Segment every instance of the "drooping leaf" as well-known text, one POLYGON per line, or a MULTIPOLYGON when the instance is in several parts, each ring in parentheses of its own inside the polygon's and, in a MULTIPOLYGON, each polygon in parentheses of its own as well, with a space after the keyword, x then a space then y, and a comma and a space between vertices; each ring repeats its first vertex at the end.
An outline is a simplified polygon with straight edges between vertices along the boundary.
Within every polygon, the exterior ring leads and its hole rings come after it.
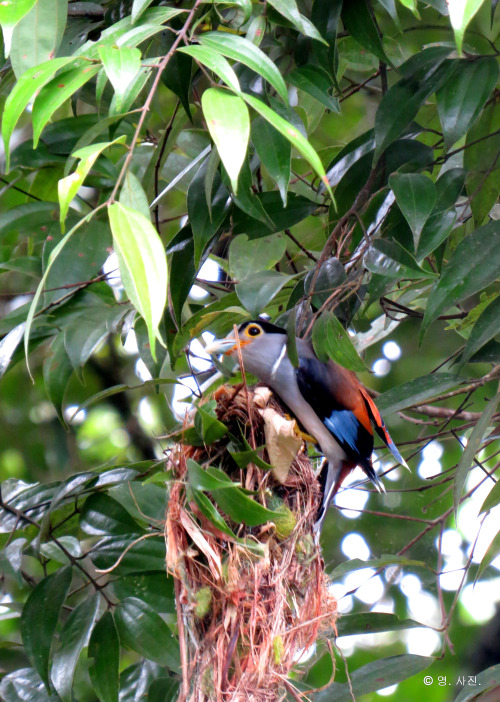
POLYGON ((88 670, 95 691, 101 702, 118 702, 119 682, 119 649, 120 643, 111 611, 106 611, 94 627, 89 642, 88 657, 92 660, 88 670))
POLYGON ((449 8, 450 23, 453 28, 458 52, 461 56, 464 33, 467 27, 473 17, 477 12, 484 2, 484 0, 463 0, 460 2, 454 2, 450 3, 449 8))
POLYGON ((486 405, 482 413, 480 418, 475 425, 469 438, 456 469, 454 484, 454 502, 455 514, 457 513, 463 491, 469 471, 474 463, 474 458, 480 447, 482 441, 492 421, 493 415, 495 414, 500 397, 500 395, 495 395, 486 405))
POLYGON ((262 163, 278 186, 283 204, 284 208, 287 204, 287 190, 290 177, 291 155, 291 143, 275 129, 264 118, 260 117, 252 121, 251 130, 251 138, 257 153, 262 163))
POLYGON ((46 577, 40 582, 30 594, 23 608, 20 623, 20 630, 26 652, 32 663, 47 687, 49 686, 49 673, 50 651, 60 612, 70 587, 72 576, 71 567, 65 567, 46 577))
POLYGON ((269 0, 269 4, 298 29, 298 31, 312 38, 325 43, 325 41, 314 25, 304 16, 299 12, 296 0, 269 0))
POLYGON ((159 332, 159 325, 162 318, 166 301, 168 280, 165 252, 161 239, 149 219, 142 214, 119 203, 115 203, 109 206, 108 211, 114 246, 118 258, 121 278, 126 292, 134 306, 147 323, 152 357, 156 359, 155 347, 156 339, 162 341, 159 332))
POLYGON ((39 90, 50 81, 55 72, 66 65, 72 60, 71 56, 51 60, 30 69, 23 74, 7 97, 4 108, 2 119, 2 135, 4 143, 6 156, 6 172, 9 173, 10 163, 10 140, 13 132, 23 112, 30 101, 37 92, 39 90))
POLYGON ((71 689, 75 670, 81 651, 86 644, 96 616, 99 604, 99 595, 95 593, 86 599, 74 609, 66 621, 60 636, 60 645, 54 656, 51 672, 52 683, 63 702, 68 702, 72 699, 71 689))
POLYGON ((397 203, 409 225, 413 233, 415 250, 417 250, 421 233, 424 226, 434 207, 436 199, 436 193, 433 181, 428 177, 422 174, 415 173, 407 174, 398 173, 390 176, 389 183, 394 193, 397 203))
POLYGON ((56 110, 80 88, 94 76, 100 68, 98 65, 90 65, 86 62, 76 68, 72 68, 60 74, 47 83, 39 93, 36 98, 33 107, 32 115, 33 129, 33 143, 36 148, 42 131, 56 110))
POLYGON ((209 131, 216 145, 222 161, 230 178, 233 191, 237 194, 238 186, 238 176, 246 155, 250 131, 250 121, 247 107, 240 97, 220 88, 210 88, 202 94, 202 107, 209 131))
POLYGON ((440 315, 442 311, 490 284, 500 273, 500 263, 497 254, 500 243, 500 222, 496 221, 491 222, 475 231, 460 242, 443 270, 440 278, 429 295, 421 328, 420 337, 422 339, 430 324, 440 315))
POLYGON ((75 171, 58 182, 58 192, 60 207, 60 221, 62 234, 65 231, 64 224, 70 204, 73 200, 95 162, 101 153, 111 145, 125 142, 126 136, 122 135, 111 142, 104 142, 85 147, 73 153, 72 156, 79 159, 78 165, 75 171))
POLYGON ((130 84, 135 78, 141 67, 141 52, 136 48, 130 48, 114 46, 109 46, 104 44, 98 48, 100 58, 103 64, 105 72, 114 89, 116 102, 114 110, 117 114, 122 111, 122 106, 125 95, 130 84))
POLYGON ((321 179, 333 200, 333 195, 321 161, 315 150, 299 131, 289 122, 282 117, 260 100, 250 95, 243 94, 245 101, 256 111, 263 117, 276 129, 287 138, 290 142, 309 163, 321 179))
POLYGON ((316 354, 321 361, 326 362, 330 359, 338 363, 347 369, 360 372, 366 371, 366 367, 356 350, 350 338, 348 333, 342 326, 339 320, 330 311, 325 310, 316 321, 313 328, 312 341, 316 354))
POLYGON ((0 6, 0 24, 2 28, 4 43, 5 58, 9 57, 10 50, 13 31, 16 25, 33 7, 37 0, 3 0, 0 6))
POLYGON ((382 42, 371 14, 366 0, 349 0, 349 2, 344 2, 342 9, 342 19, 346 28, 349 32, 359 44, 379 58, 379 60, 387 64, 391 63, 385 53, 382 42))
POLYGON ((236 92, 240 92, 240 85, 236 74, 226 58, 219 53, 208 46, 201 45, 192 45, 185 47, 180 47, 177 51, 187 54, 208 68, 219 76, 226 84, 229 87, 236 92))
POLYGON ((287 75, 287 80, 293 85, 307 93, 313 97, 326 107, 331 110, 338 113, 340 110, 338 99, 331 96, 329 92, 332 87, 332 83, 326 72, 322 69, 316 66, 310 65, 305 65, 297 68, 287 75))
POLYGON ((262 271, 249 277, 237 284, 235 290, 241 302, 251 315, 258 316, 275 296, 292 278, 292 276, 281 274, 275 271, 262 271))
POLYGON ((442 126, 446 144, 450 146, 466 133, 477 118, 485 103, 496 85, 499 74, 498 62, 493 57, 485 57, 474 61, 457 61, 456 69, 436 94, 439 115, 442 126))
POLYGON ((119 603, 115 609, 115 620, 121 643, 125 646, 135 651, 146 658, 168 667, 174 671, 178 671, 180 665, 178 644, 163 620, 151 607, 141 600, 135 597, 129 597, 119 603))
POLYGON ((237 61, 247 66, 270 83, 275 89, 286 104, 288 100, 287 88, 279 70, 266 54, 253 43, 244 37, 233 34, 218 32, 209 32, 201 35, 199 39, 203 47, 207 47, 222 55, 237 61))
POLYGON ((36 4, 20 21, 15 27, 12 38, 12 48, 10 54, 11 63, 15 74, 18 79, 28 70, 45 62, 54 57, 61 41, 66 24, 68 0, 37 0, 36 4))

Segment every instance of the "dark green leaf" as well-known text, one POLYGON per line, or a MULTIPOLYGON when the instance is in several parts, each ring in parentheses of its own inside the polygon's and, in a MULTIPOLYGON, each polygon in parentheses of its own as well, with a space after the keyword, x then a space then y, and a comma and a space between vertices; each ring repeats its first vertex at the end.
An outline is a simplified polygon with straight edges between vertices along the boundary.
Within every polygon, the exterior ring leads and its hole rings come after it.
POLYGON ((91 661, 89 668, 90 677, 95 691, 99 698, 100 702, 118 702, 119 680, 119 662, 120 644, 117 630, 111 612, 107 610, 94 627, 89 641, 88 656, 91 661))
POLYGON ((500 297, 496 297, 484 310, 478 318, 471 331, 462 355, 460 359, 461 364, 467 362, 475 353, 500 332, 500 297))
POLYGON ((202 407, 199 407, 195 416, 195 427, 203 439, 204 443, 208 445, 213 444, 227 434, 228 430, 226 425, 221 422, 210 412, 205 410, 206 404, 202 407))
POLYGON ((214 505, 204 493, 197 489, 191 488, 192 496, 202 514, 221 532, 235 539, 236 537, 214 505))
POLYGON ((368 50, 378 57, 381 62, 388 64, 392 63, 387 57, 383 48, 381 38, 374 22, 368 5, 366 0, 349 0, 349 2, 344 2, 342 8, 342 19, 345 26, 348 31, 361 46, 368 50))
POLYGON ((127 647, 135 651, 146 658, 177 671, 180 665, 178 644, 162 618, 146 603, 135 597, 129 597, 119 603, 115 609, 115 620, 121 643, 127 647))
POLYGON ((498 193, 500 189, 500 164, 498 159, 493 160, 492 155, 497 153, 500 149, 500 104, 494 101, 485 107, 478 121, 469 129, 466 140, 464 155, 464 166, 467 171, 467 178, 466 187, 468 196, 472 198, 471 206, 476 225, 481 225, 498 199, 498 193))
POLYGON ((374 612, 364 612, 366 613, 346 614, 339 618, 337 625, 338 636, 342 636, 377 633, 387 631, 394 631, 418 627, 422 627, 422 624, 413 620, 409 619, 402 620, 394 614, 374 612))
POLYGON ((487 496, 483 503, 481 507, 480 513, 487 512, 498 504, 500 503, 500 481, 497 480, 493 487, 487 496))
POLYGON ((439 212, 431 215, 425 224, 419 238, 416 253, 417 261, 421 261, 427 256, 437 249, 439 245, 445 241, 452 230, 457 218, 456 210, 447 210, 449 211, 439 212))
POLYGON ((249 163, 249 159, 246 158, 239 173, 238 184, 238 193, 233 195, 233 200, 237 207, 251 217, 257 220, 261 223, 261 231, 263 225, 273 231, 275 227, 273 220, 269 216, 253 189, 253 178, 249 163))
MULTIPOLYGON (((478 674, 475 678, 477 685, 481 687, 481 692, 486 693, 494 687, 498 687, 500 683, 500 665, 495 665, 478 674)), ((462 689, 455 701, 456 702, 473 702, 477 700, 478 690, 476 686, 469 687, 467 686, 462 689)), ((485 700, 488 698, 485 695, 485 700)))
POLYGON ((202 467, 192 459, 188 459, 187 464, 190 485, 197 490, 206 491, 210 491, 221 488, 227 488, 231 489, 239 487, 238 484, 234 483, 225 473, 217 469, 210 472, 202 467))
POLYGON ((157 664, 147 660, 143 660, 125 669, 120 675, 120 702, 144 702, 144 691, 148 689, 155 680, 165 676, 165 670, 157 664))
POLYGON ((284 208, 287 204, 287 190, 290 177, 291 157, 291 145, 289 141, 275 129, 263 117, 258 117, 252 121, 251 128, 251 138, 259 158, 271 177, 277 184, 283 203, 284 208))
POLYGON ((439 114, 447 147, 451 146, 468 131, 469 127, 474 123, 496 84, 499 74, 497 61, 492 57, 484 57, 472 61, 456 60, 456 69, 436 95, 439 114))
POLYGON ((408 654, 380 659, 369 663, 354 671, 350 671, 350 684, 335 683, 315 696, 317 702, 351 702, 353 694, 358 697, 389 686, 411 677, 424 670, 434 662, 434 658, 408 654))
POLYGON ((466 379, 450 373, 435 373, 428 375, 419 377, 404 383, 387 391, 375 399, 378 408, 384 416, 400 411, 409 407, 419 405, 440 394, 464 382, 466 379))
POLYGON ((423 103, 427 100, 429 96, 441 87, 448 78, 454 67, 451 62, 444 62, 449 51, 440 47, 432 47, 421 52, 419 67, 413 74, 407 74, 408 68, 403 65, 398 69, 406 76, 391 87, 381 100, 375 119, 375 130, 376 148, 374 156, 374 164, 390 143, 400 136, 411 123, 423 103))
POLYGON ((113 567, 113 575, 126 575, 139 572, 153 570, 161 570, 165 565, 165 544, 162 532, 153 533, 147 538, 142 538, 136 534, 129 536, 110 536, 102 538, 93 549, 91 555, 93 563, 97 568, 105 570, 113 567))
POLYGON ((46 686, 49 687, 49 669, 50 651, 60 612, 70 587, 72 578, 71 567, 66 567, 43 579, 30 594, 23 608, 20 623, 20 630, 26 652, 46 686))
POLYGON ((179 689, 179 683, 177 679, 164 677, 153 681, 148 690, 147 702, 174 702, 178 699, 179 689))
POLYGON ((258 316, 265 308, 274 297, 293 277, 273 271, 262 271, 237 284, 235 290, 238 297, 243 305, 249 312, 253 316, 258 316))
POLYGON ((310 298, 313 305, 319 309, 346 280, 346 276, 344 267, 338 258, 331 257, 321 265, 318 273, 315 268, 309 271, 304 280, 304 291, 310 298), (313 290, 312 288, 313 281, 316 276, 313 290))
MULTIPOLYGON (((175 94, 179 99, 188 117, 192 119, 189 102, 189 98, 191 86, 192 60, 190 56, 176 51, 171 57, 161 74, 161 80, 165 86, 175 94)), ((175 32, 165 31, 160 36, 160 54, 164 56, 168 54, 176 38, 175 32)), ((172 25, 173 30, 182 28, 182 21, 176 22, 175 19, 172 25)))
POLYGON ((330 311, 324 311, 316 321, 313 328, 312 341, 316 354, 320 360, 326 362, 330 359, 351 370, 361 372, 366 370, 366 366, 358 354, 350 338, 348 333, 342 326, 339 320, 330 311))
POLYGON ((331 110, 338 113, 340 110, 338 99, 331 96, 329 91, 332 89, 332 83, 327 73, 321 68, 311 65, 305 65, 297 68, 286 76, 288 82, 310 95, 326 107, 331 110))
POLYGON ((499 393, 487 403, 482 413, 480 418, 474 426, 465 448, 455 471, 454 490, 454 502, 455 514, 457 513, 468 474, 471 467, 475 464, 474 459, 476 454, 479 450, 484 437, 487 436, 488 429, 492 424, 492 418, 496 411, 500 397, 499 393))
POLYGON ((45 389, 50 400, 54 406, 61 422, 65 424, 62 407, 64 398, 68 383, 73 372, 73 367, 64 346, 64 336, 61 332, 55 339, 51 346, 50 351, 44 361, 43 370, 45 389))
POLYGON ((281 260, 285 252, 286 246, 286 241, 283 236, 277 234, 248 240, 247 235, 241 235, 234 237, 230 244, 229 251, 229 269, 232 275, 235 280, 242 280, 257 273, 266 269, 270 269, 281 260))
POLYGON ((176 613, 173 578, 166 575, 165 571, 155 571, 153 572, 145 572, 123 576, 114 581, 112 587, 116 597, 120 600, 130 597, 136 597, 148 604, 158 613, 176 613))
POLYGON ((80 525, 84 532, 91 535, 101 535, 105 536, 114 535, 118 536, 125 535, 139 535, 145 532, 135 521, 126 509, 115 500, 107 495, 100 493, 96 493, 91 495, 86 501, 82 508, 80 518, 80 525))
POLYGON ((83 647, 87 644, 87 640, 94 623, 99 604, 99 596, 96 592, 85 600, 72 611, 64 626, 59 639, 59 649, 55 653, 51 671, 51 679, 54 687, 64 702, 70 701, 72 697, 71 691, 74 674, 77 662, 83 647))
POLYGON ((238 210, 234 212, 233 221, 234 225, 233 234, 245 233, 251 238, 255 238, 284 230, 292 227, 303 220, 317 209, 317 205, 307 198, 292 192, 288 193, 287 206, 283 207, 282 199, 277 192, 263 192, 255 195, 261 202, 265 210, 275 225, 273 229, 269 229, 258 220, 250 218, 238 210))
POLYGON ((422 339, 430 324, 440 315, 442 311, 489 285, 500 273, 500 261, 497 254, 500 246, 500 221, 491 221, 490 223, 478 229, 461 241, 453 253, 449 262, 445 267, 440 278, 429 295, 421 328, 420 337, 422 339))
POLYGON ((417 250, 422 230, 430 214, 433 211, 436 199, 436 193, 433 181, 428 177, 422 174, 404 174, 398 173, 390 176, 389 183, 394 193, 398 205, 409 225, 413 233, 415 250, 417 250))
POLYGON ((207 177, 209 162, 208 158, 202 165, 188 187, 187 202, 188 214, 194 240, 195 266, 198 266, 205 247, 214 236, 223 222, 230 203, 228 191, 222 182, 219 173, 215 173, 209 193, 210 205, 207 204, 205 182, 207 177))

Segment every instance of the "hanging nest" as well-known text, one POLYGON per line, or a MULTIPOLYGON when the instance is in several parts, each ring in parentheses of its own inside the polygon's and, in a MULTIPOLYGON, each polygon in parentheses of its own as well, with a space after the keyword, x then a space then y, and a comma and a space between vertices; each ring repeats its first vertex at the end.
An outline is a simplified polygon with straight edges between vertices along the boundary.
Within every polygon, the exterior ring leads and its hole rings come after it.
POLYGON ((313 528, 321 498, 319 484, 293 421, 286 418, 283 409, 267 388, 247 389, 243 386, 223 386, 216 392, 214 417, 228 428, 227 434, 211 444, 196 447, 180 441, 170 455, 168 467, 175 477, 170 494, 166 523, 167 567, 175 579, 183 680, 180 702, 231 702, 280 700, 294 687, 286 678, 302 653, 314 644, 319 635, 335 628, 338 604, 329 591, 322 558, 314 537, 313 528), (239 485, 238 494, 274 512, 273 520, 253 526, 235 520, 234 508, 220 499, 224 490, 200 492, 206 472, 219 476, 214 466, 223 471, 225 480, 239 485), (252 461, 242 468, 241 453, 234 453, 234 437, 239 437, 252 461), (266 470, 264 461, 277 467, 266 470), (264 446, 259 453, 250 449, 264 446))

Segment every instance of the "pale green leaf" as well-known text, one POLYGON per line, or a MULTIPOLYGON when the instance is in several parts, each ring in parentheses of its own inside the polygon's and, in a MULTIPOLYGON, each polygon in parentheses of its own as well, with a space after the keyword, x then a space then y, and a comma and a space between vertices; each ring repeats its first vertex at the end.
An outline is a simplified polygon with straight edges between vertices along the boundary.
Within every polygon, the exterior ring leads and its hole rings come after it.
POLYGON ((454 0, 448 3, 450 22, 455 34, 455 40, 459 54, 461 55, 464 34, 467 27, 473 17, 484 3, 484 0, 454 0))
POLYGON ((12 67, 18 79, 25 71, 49 60, 54 56, 62 39, 67 19, 68 0, 37 0, 36 4, 21 20, 14 29, 10 56, 12 67))
POLYGON ((232 67, 224 56, 209 47, 197 45, 178 48, 178 51, 189 55, 204 65, 219 76, 230 88, 236 92, 240 92, 240 86, 238 78, 232 67))
POLYGON ((8 58, 10 51, 12 36, 14 28, 19 21, 33 8, 37 0, 3 0, 0 3, 0 24, 2 28, 4 40, 4 49, 5 57, 8 58))
POLYGON ((230 178, 233 191, 237 194, 238 176, 246 155, 250 132, 250 120, 248 110, 244 102, 240 97, 220 88, 210 88, 203 93, 201 102, 204 114, 210 134, 216 145, 223 164, 230 178))
POLYGON ((114 108, 114 112, 120 112, 124 97, 129 86, 137 75, 141 67, 141 52, 136 48, 129 48, 103 45, 99 47, 98 51, 107 76, 113 87, 115 92, 116 102, 114 108))
POLYGON ((115 251, 118 257, 120 273, 125 290, 134 306, 144 319, 148 328, 151 354, 156 361, 155 344, 156 339, 161 340, 159 328, 166 302, 168 277, 165 250, 158 233, 149 220, 141 213, 124 206, 120 203, 115 203, 109 206, 108 211, 115 251))

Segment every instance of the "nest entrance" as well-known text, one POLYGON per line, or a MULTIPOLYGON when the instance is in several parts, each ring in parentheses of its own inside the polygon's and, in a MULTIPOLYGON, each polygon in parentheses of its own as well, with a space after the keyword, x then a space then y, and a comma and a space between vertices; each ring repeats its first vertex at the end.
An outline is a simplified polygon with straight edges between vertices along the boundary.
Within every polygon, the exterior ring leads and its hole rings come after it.
MULTIPOLYGON (((282 699, 294 687, 287 677, 301 653, 314 644, 319 634, 335 627, 337 603, 329 591, 322 558, 312 534, 321 494, 311 462, 302 449, 295 456, 287 473, 263 469, 252 463, 240 469, 228 450, 228 436, 202 448, 179 443, 168 460, 176 478, 170 493, 166 527, 168 569, 175 578, 183 679, 180 702, 241 702, 248 700, 260 702, 282 699), (200 466, 217 465, 235 482, 254 494, 255 501, 283 516, 279 519, 252 527, 231 520, 227 513, 218 511, 233 532, 234 537, 219 529, 220 523, 210 519, 190 492, 188 467, 194 460, 200 466)), ((258 390, 222 386, 216 393, 216 415, 233 436, 243 435, 253 447, 267 445, 261 454, 266 462, 272 453, 268 409, 278 421, 284 417, 283 409, 274 398, 268 399, 258 390)), ((217 509, 208 491, 204 496, 217 509)), ((287 452, 290 443, 281 442, 287 452)))

